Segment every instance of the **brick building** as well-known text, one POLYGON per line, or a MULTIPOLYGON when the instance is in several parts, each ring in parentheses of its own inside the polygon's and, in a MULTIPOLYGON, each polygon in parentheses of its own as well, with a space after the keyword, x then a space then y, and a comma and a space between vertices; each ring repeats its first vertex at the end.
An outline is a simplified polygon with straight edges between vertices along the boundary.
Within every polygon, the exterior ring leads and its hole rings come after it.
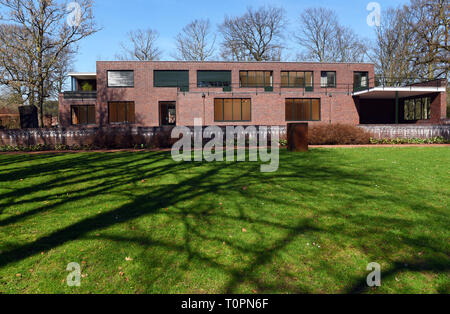
POLYGON ((149 127, 177 125, 192 126, 195 118, 202 118, 205 125, 285 125, 290 121, 308 122, 312 124, 323 123, 370 124, 439 124, 446 116, 446 81, 427 82, 403 87, 388 87, 374 77, 374 64, 356 63, 308 63, 286 62, 136 62, 120 61, 108 62, 98 61, 96 73, 71 73, 72 90, 60 95, 60 127, 118 126, 126 124, 149 127))

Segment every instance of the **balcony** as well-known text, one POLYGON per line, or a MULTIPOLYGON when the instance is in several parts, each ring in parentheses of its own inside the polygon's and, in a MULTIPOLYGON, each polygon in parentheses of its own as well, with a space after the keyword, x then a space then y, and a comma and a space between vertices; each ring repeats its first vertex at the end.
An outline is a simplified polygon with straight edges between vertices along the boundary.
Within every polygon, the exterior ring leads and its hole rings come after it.
POLYGON ((65 99, 96 99, 97 97, 97 92, 95 91, 67 91, 63 93, 64 100, 65 99))

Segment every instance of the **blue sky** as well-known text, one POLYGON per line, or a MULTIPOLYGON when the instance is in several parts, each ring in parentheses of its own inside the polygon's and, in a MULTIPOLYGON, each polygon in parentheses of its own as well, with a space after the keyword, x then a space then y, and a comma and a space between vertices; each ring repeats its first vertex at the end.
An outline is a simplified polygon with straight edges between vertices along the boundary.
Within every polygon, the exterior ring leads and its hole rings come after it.
MULTIPOLYGON (((114 60, 116 55, 120 50, 119 43, 123 40, 128 31, 140 28, 150 28, 158 30, 160 34, 158 45, 163 52, 162 60, 172 60, 174 48, 174 38, 182 28, 192 20, 209 18, 216 32, 217 25, 221 23, 225 15, 233 16, 242 14, 248 6, 258 7, 262 5, 280 6, 285 8, 289 22, 289 33, 298 27, 297 19, 304 8, 324 6, 333 9, 337 12, 341 23, 351 27, 360 35, 370 40, 373 36, 373 29, 367 25, 366 19, 369 13, 366 9, 368 3, 374 0, 237 0, 148 0, 96 0, 94 10, 97 22, 104 29, 79 43, 79 52, 74 67, 74 71, 85 72, 95 71, 95 60, 114 60)), ((389 7, 395 7, 408 1, 406 0, 376 0, 381 6, 382 10, 389 7)), ((289 50, 287 55, 294 57, 298 48, 294 42, 288 41, 289 50)))

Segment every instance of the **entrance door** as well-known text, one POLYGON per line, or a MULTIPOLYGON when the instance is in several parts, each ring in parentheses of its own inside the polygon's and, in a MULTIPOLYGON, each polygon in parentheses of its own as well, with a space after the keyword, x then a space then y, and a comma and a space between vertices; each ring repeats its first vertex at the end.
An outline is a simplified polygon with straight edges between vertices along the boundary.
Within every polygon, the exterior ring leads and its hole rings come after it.
POLYGON ((159 103, 160 121, 160 125, 163 126, 175 126, 176 124, 176 102, 161 102, 159 103))

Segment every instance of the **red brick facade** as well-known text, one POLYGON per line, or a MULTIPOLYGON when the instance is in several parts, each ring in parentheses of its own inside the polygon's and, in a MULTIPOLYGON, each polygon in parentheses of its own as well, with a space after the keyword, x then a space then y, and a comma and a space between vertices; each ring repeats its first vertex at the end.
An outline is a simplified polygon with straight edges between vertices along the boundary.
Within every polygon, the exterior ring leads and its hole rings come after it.
MULTIPOLYGON (((203 118, 205 125, 286 125, 285 98, 313 98, 320 99, 321 105, 321 121, 310 123, 335 123, 360 124, 358 101, 352 97, 354 72, 368 72, 370 88, 374 83, 374 64, 315 63, 251 62, 247 63, 215 62, 109 62, 98 61, 97 66, 97 99, 68 99, 60 95, 60 126, 65 127, 71 126, 70 106, 78 104, 96 104, 96 121, 98 126, 108 125, 108 102, 115 101, 129 101, 135 103, 135 126, 160 127, 159 102, 171 101, 176 103, 176 115, 177 125, 193 126, 195 118, 203 118), (215 98, 251 98, 251 122, 242 122, 223 123, 214 121, 214 102, 215 98), (164 88, 154 87, 153 70, 189 70, 189 92, 182 92, 177 88, 164 88), (197 70, 232 70, 232 92, 224 92, 222 88, 197 88, 197 70), (239 72, 243 70, 258 70, 273 71, 273 92, 267 92, 262 88, 239 88, 239 72), (280 88, 281 71, 313 71, 314 89, 311 93, 297 88, 280 88), (107 88, 107 70, 134 70, 134 88, 107 88), (336 71, 337 88, 321 88, 321 71, 336 71)), ((439 95, 439 101, 444 103, 446 95, 439 95)), ((439 109, 443 116, 446 112, 445 105, 439 109)))

